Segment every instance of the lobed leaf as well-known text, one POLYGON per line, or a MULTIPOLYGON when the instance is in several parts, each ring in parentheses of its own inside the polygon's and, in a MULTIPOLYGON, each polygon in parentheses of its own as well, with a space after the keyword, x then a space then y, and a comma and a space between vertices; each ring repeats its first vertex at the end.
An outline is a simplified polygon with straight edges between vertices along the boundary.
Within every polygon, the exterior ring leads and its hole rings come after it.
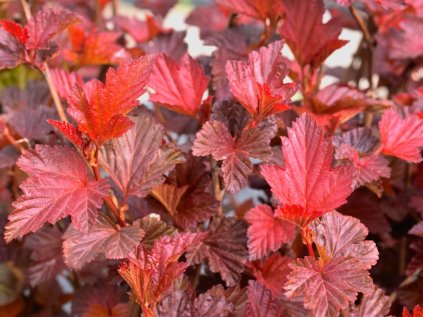
POLYGON ((308 114, 303 114, 288 131, 288 137, 282 137, 282 147, 285 166, 281 167, 276 165, 263 165, 261 172, 264 177, 271 187, 272 192, 283 206, 278 208, 277 215, 300 226, 305 226, 317 217, 342 205, 352 191, 352 182, 354 170, 351 166, 347 165, 332 167, 333 149, 330 139, 325 138, 323 129, 308 114))
POLYGON ((24 194, 12 205, 16 208, 9 216, 9 222, 6 226, 5 239, 9 242, 30 232, 37 231, 45 222, 54 223, 70 214, 73 223, 78 230, 88 231, 94 223, 102 203, 102 198, 107 196, 109 188, 108 180, 104 179, 99 181, 90 180, 86 168, 85 163, 79 154, 67 147, 59 146, 37 145, 34 150, 28 150, 20 158, 16 164, 30 176, 20 186, 24 194))
POLYGON ((185 54, 178 63, 169 57, 163 54, 158 54, 148 86, 152 88, 155 93, 150 96, 150 100, 159 103, 173 111, 190 116, 196 117, 198 113, 204 93, 208 85, 208 81, 201 66, 193 59, 189 55, 185 54))
POLYGON ((125 115, 138 105, 138 98, 143 94, 145 86, 151 73, 154 56, 147 55, 132 61, 120 64, 117 70, 111 68, 107 71, 105 84, 97 80, 93 80, 82 87, 75 87, 72 94, 68 96, 68 101, 69 105, 68 112, 78 124, 78 129, 89 136, 93 141, 100 145, 103 144, 110 139, 119 137, 134 125, 125 115))

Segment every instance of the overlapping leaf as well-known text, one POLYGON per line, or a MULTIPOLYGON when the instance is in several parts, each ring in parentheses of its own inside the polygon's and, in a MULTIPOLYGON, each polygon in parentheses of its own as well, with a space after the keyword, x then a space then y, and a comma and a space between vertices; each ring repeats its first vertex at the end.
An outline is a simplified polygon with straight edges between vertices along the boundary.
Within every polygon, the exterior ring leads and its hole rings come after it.
POLYGON ((325 263, 312 257, 306 257, 303 259, 298 259, 290 265, 292 270, 288 277, 288 281, 285 285, 285 293, 288 297, 293 298, 300 296, 304 296, 304 307, 313 310, 313 316, 338 317, 340 309, 346 309, 348 304, 354 302, 359 292, 369 295, 373 292, 373 283, 368 271, 363 266, 359 260, 351 257, 340 257, 330 260, 325 263))
POLYGON ((276 251, 283 245, 281 244, 289 242, 293 239, 295 232, 295 228, 292 224, 274 216, 271 208, 266 205, 258 205, 258 206, 248 211, 245 216, 245 219, 250 225, 247 232, 248 236, 248 244, 250 259, 258 259, 266 255, 271 251, 276 251))
POLYGON ((136 258, 132 258, 122 263, 119 269, 119 273, 122 277, 131 287, 134 297, 141 306, 145 314, 151 316, 155 310, 155 306, 164 294, 171 286, 174 280, 182 274, 189 264, 185 262, 178 262, 178 260, 189 247, 198 244, 204 236, 203 234, 184 233, 171 237, 165 236, 156 241, 150 251, 141 246, 136 253, 136 258))
POLYGON ((291 263, 292 259, 282 256, 278 253, 275 253, 270 256, 258 267, 253 267, 253 273, 257 280, 259 282, 264 285, 271 291, 273 296, 277 298, 281 296, 283 291, 283 286, 287 280, 287 276, 290 272, 289 263, 291 263))
POLYGON ((138 223, 120 228, 110 222, 106 219, 100 217, 94 225, 90 232, 86 233, 82 233, 77 230, 71 225, 64 234, 63 251, 66 264, 73 269, 80 269, 86 264, 93 260, 99 253, 104 253, 105 257, 109 259, 121 259, 126 257, 133 251, 140 242, 145 233, 140 227, 138 223))
POLYGON ((63 260, 62 247, 62 234, 57 227, 51 227, 49 228, 44 228, 38 232, 29 236, 25 241, 25 246, 31 250, 31 258, 34 263, 30 267, 28 271, 30 284, 34 287, 44 282, 50 281, 54 279, 58 273, 65 269, 65 264, 63 260))
POLYGON ((303 114, 288 131, 288 137, 282 137, 282 147, 285 166, 269 165, 262 166, 262 174, 271 187, 273 193, 282 205, 277 212, 278 215, 300 226, 304 226, 323 214, 336 208, 345 203, 348 196, 352 191, 352 182, 354 170, 351 166, 342 166, 332 167, 333 149, 330 139, 325 138, 323 130, 309 115, 303 114))
POLYGON ((79 130, 87 135, 96 143, 101 144, 110 139, 118 137, 125 133, 133 124, 125 115, 138 105, 137 98, 143 94, 145 86, 151 73, 154 56, 147 55, 132 61, 121 64, 117 70, 111 68, 107 71, 105 84, 97 80, 93 80, 82 87, 75 87, 72 94, 68 98, 69 107, 68 111, 78 124, 79 130))
POLYGON ((377 263, 379 253, 375 243, 369 240, 364 241, 368 234, 368 230, 358 219, 348 216, 344 216, 337 212, 333 211, 325 214, 322 218, 314 221, 311 226, 314 230, 313 239, 319 251, 319 255, 324 259, 328 259, 345 256, 344 257, 350 256, 360 261, 364 267, 369 268, 377 263))
POLYGON ((187 191, 189 186, 178 187, 171 184, 162 184, 153 190, 152 194, 166 209, 171 216, 176 226, 186 229, 194 227, 198 224, 211 218, 218 209, 219 203, 212 194, 199 190, 187 191))
POLYGON ((117 43, 118 39, 121 35, 119 32, 101 31, 89 24, 72 26, 69 30, 69 34, 71 46, 70 48, 64 50, 64 55, 65 59, 79 66, 96 65, 110 64, 122 61, 129 57, 124 48, 117 43))
POLYGON ((364 297, 359 305, 351 309, 350 316, 355 317, 377 317, 388 316, 390 309, 391 301, 390 297, 385 295, 383 290, 375 286, 371 294, 364 297))
POLYGON ((211 272, 220 272, 222 278, 228 286, 235 285, 240 280, 240 276, 244 269, 244 264, 247 258, 248 254, 246 246, 246 227, 244 223, 237 221, 233 218, 216 218, 211 224, 208 234, 196 249, 191 249, 186 257, 196 264, 201 263, 204 259, 208 259, 211 272))
POLYGON ((252 164, 249 158, 265 159, 271 155, 271 149, 269 144, 274 135, 274 129, 265 130, 261 130, 254 128, 244 130, 239 137, 233 137, 223 123, 218 121, 209 121, 204 124, 201 130, 197 133, 193 148, 193 154, 197 156, 203 156, 212 155, 215 160, 223 160, 222 170, 226 188, 229 192, 236 192, 246 184, 248 175, 252 172, 252 164))
POLYGON ((172 170, 180 158, 179 152, 162 146, 163 130, 161 126, 155 123, 153 118, 144 111, 139 116, 130 118, 136 125, 120 137, 104 145, 100 151, 99 157, 101 166, 107 172, 122 191, 125 197, 133 195, 141 198, 146 196, 153 188, 163 183, 165 179, 164 174, 172 170))
POLYGON ((423 120, 415 115, 410 115, 405 118, 401 118, 399 114, 394 110, 388 110, 383 113, 381 121, 379 123, 380 134, 382 143, 382 150, 385 154, 394 156, 407 161, 416 163, 421 161, 422 157, 420 152, 420 148, 423 147, 423 120))
POLYGON ((346 44, 348 42, 337 39, 342 29, 342 25, 337 20, 333 19, 325 24, 322 21, 325 8, 323 0, 302 1, 290 0, 284 0, 283 4, 285 11, 285 19, 280 28, 280 33, 283 39, 285 39, 300 66, 304 66, 308 64, 312 67, 317 67, 334 51, 346 44))
POLYGON ((156 60, 148 86, 152 88, 154 91, 150 98, 153 101, 159 103, 168 108, 179 113, 195 117, 197 116, 203 96, 208 84, 208 81, 201 66, 187 54, 182 57, 178 64, 169 57, 161 53, 156 60))
POLYGON ((229 61, 226 65, 226 70, 232 94, 237 98, 250 114, 254 120, 258 122, 270 115, 287 110, 290 99, 297 90, 297 85, 292 83, 284 84, 283 81, 288 72, 288 68, 282 58, 281 51, 283 44, 282 40, 271 44, 267 47, 260 48, 260 50, 251 52, 248 57, 248 62, 240 61, 229 61))
POLYGON ((44 8, 36 13, 29 21, 27 25, 23 27, 11 21, 2 20, 0 23, 2 27, 0 30, 0 68, 12 68, 22 63, 27 62, 40 66, 42 62, 53 54, 57 48, 51 41, 56 35, 71 25, 80 21, 79 17, 70 11, 59 9, 44 8))
POLYGON ((102 198, 108 194, 109 184, 107 180, 95 181, 90 179, 87 172, 85 163, 78 153, 67 147, 59 146, 37 145, 34 150, 29 150, 19 158, 17 165, 30 176, 20 186, 23 193, 14 204, 15 209, 9 216, 9 222, 6 227, 5 238, 9 242, 16 238, 37 230, 46 222, 54 224, 60 219, 70 215, 73 223, 79 230, 87 231, 94 223, 102 203, 102 198))
POLYGON ((278 303, 272 296, 272 293, 263 285, 256 281, 251 281, 250 279, 247 292, 248 296, 248 300, 245 307, 244 316, 264 317, 269 316, 280 317, 284 316, 282 308, 278 303))

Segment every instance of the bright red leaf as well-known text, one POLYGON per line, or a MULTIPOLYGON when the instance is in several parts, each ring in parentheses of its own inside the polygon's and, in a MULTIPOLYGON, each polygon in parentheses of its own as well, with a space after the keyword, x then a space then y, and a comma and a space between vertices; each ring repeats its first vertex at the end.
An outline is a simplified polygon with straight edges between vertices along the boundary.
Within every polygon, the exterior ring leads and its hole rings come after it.
POLYGON ((423 147, 423 120, 412 114, 403 119, 395 110, 388 110, 383 113, 382 119, 379 123, 380 134, 382 145, 382 150, 384 154, 391 155, 410 162, 417 163, 423 160, 420 152, 420 148, 423 147))
POLYGON ((304 307, 313 310, 313 316, 338 317, 340 309, 346 309, 349 304, 355 301, 359 292, 370 295, 373 289, 373 283, 368 271, 364 268, 359 260, 351 257, 340 257, 324 262, 308 256, 303 259, 298 259, 289 266, 293 269, 288 277, 288 281, 285 285, 285 294, 289 297, 293 297, 304 296, 304 307))
POLYGON ((64 57, 69 61, 79 66, 111 64, 125 60, 129 57, 128 54, 123 47, 116 43, 121 34, 120 32, 101 31, 94 27, 88 24, 84 25, 76 25, 69 28, 69 34, 71 46, 70 48, 64 50, 64 57))
POLYGON ((68 111, 78 124, 79 130, 87 135, 96 143, 101 144, 110 139, 118 137, 125 133, 134 124, 125 115, 138 105, 137 98, 143 94, 145 86, 151 73, 154 56, 147 55, 132 61, 121 64, 116 70, 111 68, 107 71, 105 84, 97 80, 90 81, 82 87, 75 87, 72 94, 68 98, 69 107, 68 111))
POLYGON ((252 164, 249 158, 266 159, 271 155, 270 141, 274 135, 274 129, 265 129, 261 130, 256 128, 245 129, 239 137, 233 137, 223 123, 218 121, 207 121, 197 134, 193 147, 193 154, 196 156, 205 156, 212 155, 215 160, 223 160, 222 168, 223 176, 227 190, 231 192, 235 192, 239 190, 247 183, 247 179, 252 170, 252 164))
POLYGON ((150 79, 148 86, 152 88, 154 92, 149 99, 179 113, 195 117, 197 116, 203 96, 208 84, 208 81, 201 66, 193 59, 188 54, 184 55, 178 63, 164 54, 160 54, 157 58, 150 79))
POLYGON ((30 176, 20 186, 24 194, 13 204, 16 209, 9 215, 9 222, 6 227, 5 238, 7 242, 31 232, 37 231, 45 222, 54 223, 70 214, 73 223, 78 230, 87 231, 94 223, 102 203, 102 198, 108 195, 109 185, 108 180, 94 181, 89 178, 85 163, 78 153, 67 147, 59 146, 37 145, 34 150, 29 150, 19 158, 17 165, 30 176))
POLYGON ((63 236, 63 248, 64 258, 67 265, 74 270, 78 270, 91 261, 100 253, 104 254, 107 259, 123 259, 133 252, 141 240, 144 235, 144 231, 140 228, 138 223, 129 226, 119 227, 111 223, 108 219, 99 218, 89 233, 82 233, 77 230, 71 225, 67 230, 63 236))
POLYGON ((339 40, 338 37, 342 29, 342 25, 337 20, 333 19, 325 24, 322 21, 325 8, 323 0, 302 1, 290 0, 283 0, 285 12, 285 19, 280 28, 280 33, 283 39, 285 39, 300 66, 304 66, 308 64, 313 68, 319 67, 323 62, 332 52, 345 45, 348 41, 339 40))
POLYGON ((288 70, 287 66, 283 60, 281 53, 283 42, 279 41, 271 44, 267 47, 263 47, 258 51, 251 52, 248 57, 248 62, 240 61, 228 61, 226 65, 226 70, 232 94, 240 101, 256 122, 258 122, 270 115, 287 110, 290 99, 297 90, 297 85, 293 83, 284 84, 282 80, 287 76, 288 70))
POLYGON ((342 205, 352 191, 352 182, 354 170, 351 166, 347 165, 332 167, 333 155, 332 140, 324 136, 323 128, 316 123, 309 115, 303 114, 297 121, 293 123, 293 127, 288 129, 288 137, 282 137, 282 147, 284 159, 284 167, 273 165, 262 165, 262 174, 271 187, 273 193, 282 205, 277 212, 278 215, 300 226, 305 226, 317 217, 342 205))
POLYGON ((402 317, 422 317, 423 315, 423 307, 420 306, 420 305, 416 305, 418 306, 415 306, 412 312, 412 315, 404 306, 402 313, 402 317))
POLYGON ((270 256, 259 266, 253 266, 253 273, 257 280, 259 282, 264 285, 271 291, 273 296, 277 298, 281 296, 283 291, 283 286, 287 280, 287 276, 291 269, 287 266, 293 260, 278 253, 275 253, 270 256))
POLYGON ((259 259, 266 255, 271 251, 276 251, 283 245, 281 244, 289 242, 293 239, 295 232, 295 228, 292 224, 274 216, 271 208, 266 205, 260 205, 248 211, 245 215, 245 219, 250 225, 247 232, 248 236, 248 244, 250 259, 259 259))

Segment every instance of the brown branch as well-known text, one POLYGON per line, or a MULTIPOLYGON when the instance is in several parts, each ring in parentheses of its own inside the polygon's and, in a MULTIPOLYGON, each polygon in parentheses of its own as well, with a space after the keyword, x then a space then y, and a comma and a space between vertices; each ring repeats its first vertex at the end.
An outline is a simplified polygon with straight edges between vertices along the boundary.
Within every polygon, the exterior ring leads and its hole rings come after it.
POLYGON ((369 89, 372 90, 374 89, 373 80, 373 49, 374 41, 372 36, 368 28, 366 23, 358 11, 354 6, 350 6, 349 9, 353 17, 363 34, 364 40, 366 44, 368 53, 368 71, 367 76, 369 83, 369 89))
POLYGON ((222 203, 221 205, 222 198, 222 191, 221 189, 219 175, 216 161, 212 158, 210 158, 210 164, 212 175, 213 189, 215 197, 218 201, 219 202, 218 215, 222 215, 223 211, 222 210, 222 203))

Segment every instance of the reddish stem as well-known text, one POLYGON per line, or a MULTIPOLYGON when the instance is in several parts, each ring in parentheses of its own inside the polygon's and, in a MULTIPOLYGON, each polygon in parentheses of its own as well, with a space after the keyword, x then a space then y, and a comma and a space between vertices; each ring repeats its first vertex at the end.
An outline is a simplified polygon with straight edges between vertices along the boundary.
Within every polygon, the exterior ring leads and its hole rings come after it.
POLYGON ((310 231, 308 227, 306 227, 301 229, 301 233, 303 240, 303 242, 305 242, 309 255, 315 258, 315 254, 313 248, 311 238, 310 231))
MULTIPOLYGON (((113 213, 117 220, 119 224, 119 225, 124 226, 126 225, 123 214, 116 204, 115 203, 111 196, 109 195, 104 198, 104 201, 109 210, 113 213)), ((90 162, 94 176, 97 181, 101 180, 101 176, 98 163, 98 148, 96 148, 93 159, 93 162, 90 162)))

